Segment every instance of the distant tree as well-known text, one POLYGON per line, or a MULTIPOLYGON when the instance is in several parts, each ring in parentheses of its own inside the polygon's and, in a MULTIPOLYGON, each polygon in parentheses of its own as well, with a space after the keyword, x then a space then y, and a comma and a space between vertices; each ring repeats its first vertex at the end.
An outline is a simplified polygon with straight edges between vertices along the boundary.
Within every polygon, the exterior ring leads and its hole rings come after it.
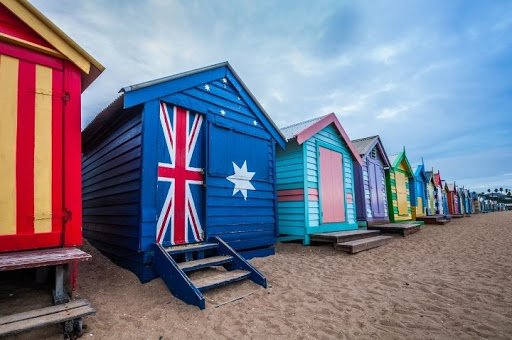
POLYGON ((495 187, 494 192, 497 193, 498 191, 497 187, 496 189, 495 187))
POLYGON ((501 186, 499 189, 500 193, 504 192, 503 191, 503 188, 501 186))
POLYGON ((512 192, 510 191, 508 191, 507 196, 510 196, 508 197, 512 196, 512 192))
POLYGON ((486 191, 489 193, 491 193, 491 189, 490 188, 486 191))

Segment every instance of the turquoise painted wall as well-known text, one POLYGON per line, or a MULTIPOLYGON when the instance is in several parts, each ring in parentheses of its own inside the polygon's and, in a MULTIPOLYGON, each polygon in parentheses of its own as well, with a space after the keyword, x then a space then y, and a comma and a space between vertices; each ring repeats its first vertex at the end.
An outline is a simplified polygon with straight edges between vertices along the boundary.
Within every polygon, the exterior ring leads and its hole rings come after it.
POLYGON ((307 170, 307 188, 319 189, 318 178, 318 165, 319 161, 318 154, 318 146, 332 146, 336 151, 340 151, 343 156, 344 184, 346 208, 346 222, 342 223, 337 223, 321 224, 321 210, 320 206, 321 202, 308 202, 309 222, 309 233, 328 231, 346 230, 357 229, 355 203, 354 180, 352 156, 348 148, 334 127, 331 125, 322 130, 306 141, 305 146, 307 170), (352 197, 351 203, 347 203, 347 197, 352 197))
MULTIPOLYGON (((287 143, 286 151, 282 151, 279 147, 276 153, 276 170, 276 185, 277 191, 283 190, 304 189, 304 172, 303 149, 303 145, 299 145, 294 141, 287 143)), ((306 232, 305 201, 289 201, 287 202, 278 202, 278 220, 279 234, 284 235, 289 235, 304 236, 306 232)))

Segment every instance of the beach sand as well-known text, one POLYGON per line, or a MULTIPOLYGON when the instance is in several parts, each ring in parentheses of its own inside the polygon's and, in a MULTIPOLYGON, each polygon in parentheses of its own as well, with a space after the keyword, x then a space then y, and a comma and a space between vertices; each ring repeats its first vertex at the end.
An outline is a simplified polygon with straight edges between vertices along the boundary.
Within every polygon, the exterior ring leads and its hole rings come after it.
MULTIPOLYGON (((86 329, 83 339, 200 339, 204 338, 301 339, 407 338, 412 339, 485 338, 512 339, 512 211, 477 215, 455 221, 443 226, 425 226, 420 232, 405 238, 395 237, 388 245, 355 255, 337 252, 329 245, 303 246, 299 244, 277 244, 276 256, 251 260, 267 277, 270 287, 266 290, 250 282, 243 282, 206 293, 207 309, 202 311, 173 297, 159 278, 142 285, 131 272, 113 264, 87 243, 83 249, 93 254, 93 260, 80 266, 79 285, 75 296, 89 299, 98 312, 95 316, 85 318, 86 329), (245 298, 223 304, 240 296, 245 298)), ((16 283, 17 288, 4 282, 0 287, 0 314, 51 304, 51 296, 41 288, 36 289, 33 285, 16 283)), ((63 338, 58 325, 18 335, 17 339, 63 338)))

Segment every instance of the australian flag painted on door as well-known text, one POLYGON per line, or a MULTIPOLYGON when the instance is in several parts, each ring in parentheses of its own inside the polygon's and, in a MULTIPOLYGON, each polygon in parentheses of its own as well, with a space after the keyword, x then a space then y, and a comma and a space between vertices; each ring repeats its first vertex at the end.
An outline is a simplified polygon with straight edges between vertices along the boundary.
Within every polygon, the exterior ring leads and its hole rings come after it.
POLYGON ((276 148, 284 148, 284 137, 265 111, 227 62, 191 71, 126 87, 121 90, 122 95, 100 113, 82 133, 83 149, 83 168, 86 172, 83 182, 84 222, 84 235, 100 250, 118 263, 132 270, 144 281, 151 279, 152 246, 156 243, 171 247, 201 242, 215 236, 220 237, 234 249, 247 257, 273 254, 277 234, 275 166, 276 148))
POLYGON ((156 242, 165 245, 177 245, 204 241, 203 225, 204 225, 204 141, 203 115, 179 107, 166 104, 162 102, 160 106, 159 118, 161 127, 158 142, 158 159, 157 206, 161 207, 157 223, 156 236, 156 242))

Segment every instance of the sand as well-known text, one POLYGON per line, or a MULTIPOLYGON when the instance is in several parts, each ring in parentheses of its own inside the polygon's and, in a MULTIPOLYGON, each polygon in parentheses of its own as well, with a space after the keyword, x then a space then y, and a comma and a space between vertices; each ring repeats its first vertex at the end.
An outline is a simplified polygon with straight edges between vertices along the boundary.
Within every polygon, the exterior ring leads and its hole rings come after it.
MULTIPOLYGON (((89 299, 97 311, 97 315, 86 319, 85 339, 194 339, 215 338, 286 339, 375 338, 388 339, 403 338, 416 339, 481 338, 512 339, 512 212, 499 212, 455 220, 444 226, 425 226, 422 231, 406 238, 395 237, 388 245, 355 255, 335 251, 328 245, 305 247, 299 244, 278 244, 277 255, 252 261, 266 276, 271 287, 266 290, 248 281, 207 293, 208 307, 203 311, 174 298, 160 279, 142 285, 132 273, 114 265, 88 244, 83 247, 95 257, 91 262, 81 265, 77 296, 89 299), (232 303, 221 304, 241 296, 245 297, 232 303)), ((50 297, 42 288, 36 289, 27 284, 19 289, 4 283, 0 287, 0 313, 4 315, 6 310, 25 310, 32 306, 50 304, 50 297)), ((18 339, 61 338, 58 325, 19 335, 18 339)))

